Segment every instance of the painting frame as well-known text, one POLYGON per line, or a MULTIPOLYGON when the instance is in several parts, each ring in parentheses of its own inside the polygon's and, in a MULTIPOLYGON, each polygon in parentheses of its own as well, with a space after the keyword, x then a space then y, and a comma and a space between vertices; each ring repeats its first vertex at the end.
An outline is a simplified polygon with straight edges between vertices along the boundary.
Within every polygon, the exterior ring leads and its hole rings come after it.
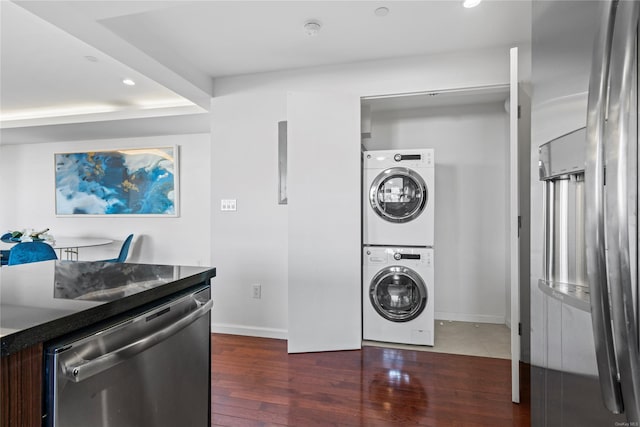
POLYGON ((56 217, 136 217, 154 217, 163 218, 180 216, 180 166, 179 145, 161 145, 121 148, 95 149, 80 151, 54 152, 54 213, 56 217))

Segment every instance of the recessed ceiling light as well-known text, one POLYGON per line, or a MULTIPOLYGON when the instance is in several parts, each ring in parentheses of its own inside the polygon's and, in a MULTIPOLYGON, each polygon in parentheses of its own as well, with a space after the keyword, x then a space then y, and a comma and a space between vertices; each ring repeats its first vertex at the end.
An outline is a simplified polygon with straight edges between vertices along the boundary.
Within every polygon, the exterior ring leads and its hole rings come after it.
POLYGON ((374 13, 376 14, 374 15, 381 17, 385 16, 389 13, 389 9, 386 7, 380 7, 376 9, 375 9, 374 13))
POLYGON ((305 23, 304 26, 305 33, 309 36, 316 36, 319 32, 321 28, 321 24, 318 21, 314 20, 310 20, 305 23))
POLYGON ((464 0, 463 5, 466 8, 472 8, 478 6, 481 2, 483 0, 464 0))
POLYGON ((131 79, 126 78, 122 80, 122 83, 129 86, 133 86, 137 83, 131 79))

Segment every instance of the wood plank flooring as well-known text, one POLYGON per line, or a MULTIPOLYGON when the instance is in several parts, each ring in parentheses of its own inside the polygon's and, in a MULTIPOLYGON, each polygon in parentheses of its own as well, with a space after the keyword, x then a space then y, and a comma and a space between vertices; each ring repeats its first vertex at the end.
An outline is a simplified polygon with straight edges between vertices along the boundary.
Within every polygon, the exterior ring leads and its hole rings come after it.
POLYGON ((409 426, 530 426, 529 403, 512 404, 510 390, 510 360, 364 346, 362 350, 287 355, 286 341, 280 340, 219 334, 212 334, 212 426, 246 427, 251 426, 409 426))

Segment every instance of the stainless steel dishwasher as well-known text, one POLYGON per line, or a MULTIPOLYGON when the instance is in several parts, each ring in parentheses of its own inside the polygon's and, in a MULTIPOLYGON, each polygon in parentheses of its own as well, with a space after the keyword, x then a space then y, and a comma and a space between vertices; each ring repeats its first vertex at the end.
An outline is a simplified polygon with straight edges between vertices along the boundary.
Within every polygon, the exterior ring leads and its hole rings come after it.
POLYGON ((210 288, 208 287, 170 301, 88 335, 52 345, 46 349, 47 395, 45 425, 59 427, 111 427, 141 427, 208 426, 210 418, 210 313, 211 305, 210 288))

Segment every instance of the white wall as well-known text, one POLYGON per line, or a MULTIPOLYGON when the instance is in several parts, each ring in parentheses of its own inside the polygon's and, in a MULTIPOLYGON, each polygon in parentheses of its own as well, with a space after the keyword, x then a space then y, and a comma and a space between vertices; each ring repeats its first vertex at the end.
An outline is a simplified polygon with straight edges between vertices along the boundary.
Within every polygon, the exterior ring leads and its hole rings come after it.
MULTIPOLYGON (((505 48, 486 51, 462 52, 425 57, 418 57, 234 77, 217 79, 214 83, 214 98, 212 102, 212 232, 212 262, 219 268, 212 296, 218 302, 212 316, 213 331, 283 338, 287 337, 287 208, 277 204, 277 121, 286 119, 286 91, 351 93, 360 96, 367 96, 502 84, 509 84, 509 49, 505 48), (220 198, 238 198, 238 213, 219 212, 220 198), (251 298, 250 283, 262 283, 263 297, 259 301, 251 298)), ((309 159, 309 167, 321 167, 331 172, 331 152, 324 159, 309 159)), ((318 263, 322 264, 322 254, 318 255, 318 263)))
POLYGON ((215 305, 212 315, 213 330, 219 332, 285 338, 287 330, 287 287, 288 223, 287 206, 278 204, 278 152, 278 122, 286 119, 286 93, 270 93, 257 96, 250 94, 217 97, 212 100, 212 150, 211 154, 212 198, 212 232, 211 236, 212 262, 217 268, 217 277, 211 292, 215 305), (229 212, 220 210, 220 199, 237 199, 237 212, 229 212), (261 299, 253 299, 251 284, 262 284, 261 299))
POLYGON ((0 181, 2 185, 3 201, 0 205, 0 230, 49 227, 54 236, 106 237, 116 240, 112 245, 98 248, 80 249, 80 259, 90 260, 117 256, 123 239, 132 232, 136 237, 128 258, 129 262, 190 265, 207 265, 210 261, 210 196, 211 192, 209 162, 210 154, 210 139, 208 134, 168 136, 17 145, 0 145, 0 181), (94 217, 56 217, 54 211, 54 153, 133 147, 167 146, 178 145, 180 156, 180 216, 168 218, 94 217))
POLYGON ((368 150, 414 148, 434 148, 436 164, 435 213, 435 319, 498 323, 505 323, 506 307, 506 287, 508 283, 507 255, 506 248, 508 198, 505 190, 508 184, 508 116, 502 103, 412 109, 372 113, 372 138, 364 143, 368 150))

